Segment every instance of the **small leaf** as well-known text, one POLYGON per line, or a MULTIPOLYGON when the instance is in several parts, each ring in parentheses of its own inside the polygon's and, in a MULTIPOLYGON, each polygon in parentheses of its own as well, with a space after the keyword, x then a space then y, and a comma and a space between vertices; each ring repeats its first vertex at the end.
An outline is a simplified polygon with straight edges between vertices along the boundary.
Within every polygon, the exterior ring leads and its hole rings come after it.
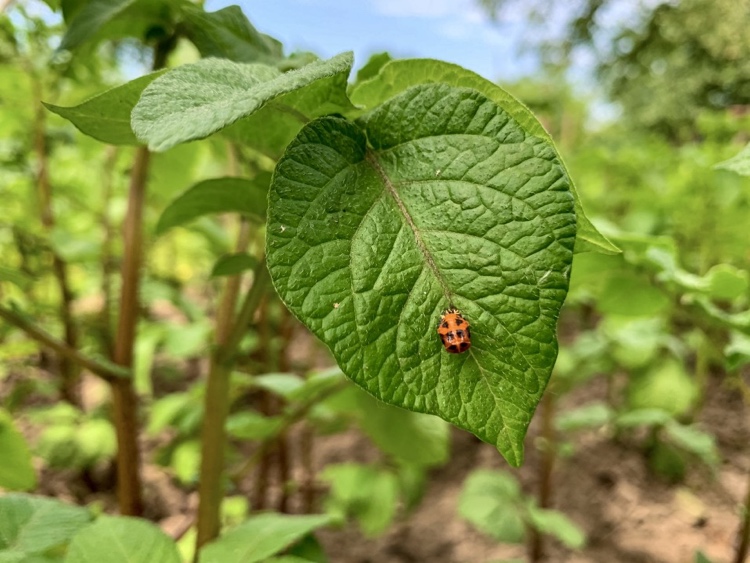
MULTIPOLYGON (((306 119, 327 113, 346 110, 352 107, 345 94, 346 82, 352 63, 352 54, 346 53, 325 61, 316 61, 298 70, 282 73, 275 68, 258 63, 242 64, 222 59, 207 59, 171 70, 156 80, 145 89, 132 114, 132 126, 138 138, 147 143, 152 150, 161 151, 187 141, 204 138, 263 109, 268 113, 277 113, 297 121, 296 131, 306 119)), ((251 126, 248 134, 270 135, 273 131, 273 127, 265 127, 254 133, 251 126)))
POLYGON ((197 482, 200 467, 201 453, 201 445, 199 440, 188 440, 178 444, 171 456, 170 465, 175 475, 181 483, 190 484, 197 482))
POLYGON ((651 284, 647 278, 638 276, 634 274, 624 274, 610 277, 604 287, 596 306, 602 313, 633 317, 640 316, 655 316, 669 307, 671 301, 661 290, 651 284))
POLYGON ((559 511, 531 507, 529 510, 529 517, 533 526, 542 533, 555 537, 568 547, 574 549, 580 549, 585 545, 586 539, 585 535, 576 524, 559 511))
POLYGON ((156 229, 156 234, 161 235, 173 227, 183 225, 199 217, 209 214, 232 212, 243 213, 261 222, 265 217, 266 199, 266 188, 253 181, 240 178, 225 177, 205 180, 196 184, 184 192, 169 204, 160 217, 156 229))
POLYGON ((678 416, 685 413, 690 409, 697 397, 698 393, 696 383, 685 370, 684 366, 676 360, 667 360, 653 366, 645 373, 632 378, 628 386, 628 400, 632 409, 660 409, 669 413, 673 416, 678 416))
POLYGON ((83 133, 103 142, 116 145, 135 145, 140 144, 130 127, 131 113, 145 88, 165 71, 159 71, 138 78, 96 96, 76 106, 66 107, 44 103, 46 108, 68 120, 83 133))
POLYGON ((744 176, 750 176, 750 144, 748 144, 742 151, 730 159, 715 165, 716 168, 729 170, 744 176))
POLYGON ((42 554, 63 548, 78 530, 86 525, 91 519, 91 514, 87 509, 66 504, 50 498, 16 494, 10 494, 0 497, 0 558, 9 552, 15 552, 23 554, 42 554))
POLYGON ((256 376, 253 381, 254 386, 271 392, 288 400, 296 395, 305 384, 305 380, 298 375, 287 373, 273 373, 256 376))
POLYGON ((710 466, 715 467, 719 464, 721 458, 714 437, 694 426, 688 426, 680 424, 675 421, 671 421, 665 426, 666 434, 674 444, 684 450, 697 456, 705 463, 710 466))
POLYGON ((509 114, 530 134, 548 141, 555 151, 565 173, 575 200, 575 210, 577 221, 577 235, 575 252, 600 252, 606 254, 614 254, 619 252, 618 248, 599 232, 586 216, 575 185, 549 135, 542 125, 526 106, 501 87, 473 72, 451 63, 429 59, 394 60, 382 66, 378 75, 355 86, 351 93, 352 102, 371 108, 414 85, 426 83, 445 83, 453 86, 474 88, 495 102, 509 114))
POLYGON ((441 465, 447 462, 449 455, 449 429, 446 423, 437 417, 412 412, 381 403, 366 393, 352 386, 348 392, 355 394, 356 417, 362 429, 382 451, 393 456, 401 462, 423 467, 441 465))
POLYGON ((72 50, 89 40, 98 33, 103 26, 137 2, 137 0, 91 0, 76 12, 61 42, 59 50, 72 50))
POLYGON ((257 258, 244 252, 227 254, 220 257, 213 266, 210 276, 212 277, 233 276, 255 268, 258 263, 257 258))
POLYGON ((381 401, 407 409, 437 415, 495 445, 512 465, 521 464, 524 434, 547 382, 557 353, 556 327, 559 310, 566 295, 575 235, 574 203, 559 161, 550 143, 528 134, 504 111, 477 91, 438 84, 413 87, 354 123, 338 117, 324 117, 306 125, 278 163, 270 193, 266 248, 269 270, 278 293, 291 311, 330 347, 343 373, 381 401), (447 354, 435 330, 442 311, 453 305, 461 309, 472 328, 472 348, 464 354, 447 354))
POLYGON ((102 515, 92 524, 80 530, 70 544, 64 563, 91 563, 101 561, 113 563, 182 563, 174 541, 152 523, 142 519, 121 516, 115 517, 102 515))
POLYGON ((396 512, 396 505, 398 498, 398 483, 395 475, 389 471, 370 466, 354 464, 328 465, 321 475, 322 479, 331 483, 331 492, 325 504, 329 513, 340 518, 354 517, 365 535, 376 536, 384 532, 392 522, 396 512))
POLYGON ((280 417, 265 416, 255 411, 242 411, 229 416, 227 420, 227 431, 229 435, 235 438, 247 440, 262 440, 274 435, 280 426, 282 421, 280 417))
POLYGON ((273 63, 282 57, 281 44, 267 35, 259 33, 252 25, 239 6, 230 6, 214 12, 205 12, 202 8, 186 5, 181 9, 184 16, 185 34, 193 43, 204 58, 217 57, 239 62, 258 62, 273 63))
POLYGON ((557 416, 555 422, 557 429, 563 432, 569 432, 592 428, 598 428, 603 426, 610 422, 614 414, 612 410, 608 405, 601 403, 593 403, 582 407, 564 412, 557 416))
POLYGON ((0 488, 22 491, 33 489, 36 485, 36 475, 32 464, 31 453, 22 434, 15 428, 12 418, 9 413, 0 408, 0 452, 2 452, 2 463, 0 463, 0 488))
POLYGON ((496 471, 486 470, 478 470, 470 474, 464 484, 459 501, 458 509, 460 516, 469 522, 482 532, 489 535, 498 541, 509 543, 520 543, 524 541, 525 530, 520 500, 521 496, 520 488, 516 480, 508 474, 496 471))
POLYGON ((331 518, 326 515, 285 515, 274 513, 266 513, 253 516, 245 522, 204 547, 200 552, 199 563, 253 563, 264 560, 277 553, 316 529, 328 524, 331 518))
POLYGON ((372 55, 365 65, 357 71, 356 82, 359 83, 376 76, 384 65, 392 60, 392 58, 388 52, 384 52, 372 55))
POLYGON ((639 408, 627 412, 617 417, 615 421, 616 425, 621 428, 628 428, 644 426, 648 427, 663 426, 673 419, 670 413, 660 408, 639 408))
POLYGON ((706 274, 709 295, 715 299, 732 300, 748 293, 749 279, 748 272, 734 267, 728 264, 718 264, 710 269, 706 274))

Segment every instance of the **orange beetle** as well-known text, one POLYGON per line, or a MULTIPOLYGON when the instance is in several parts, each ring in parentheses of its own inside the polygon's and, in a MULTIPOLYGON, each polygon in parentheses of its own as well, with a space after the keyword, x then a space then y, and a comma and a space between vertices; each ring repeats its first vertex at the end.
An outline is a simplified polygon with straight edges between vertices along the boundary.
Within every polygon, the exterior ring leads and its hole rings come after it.
POLYGON ((443 344, 447 352, 457 354, 467 351, 471 346, 470 324, 465 320, 460 312, 456 308, 452 308, 445 311, 442 315, 437 330, 443 344))

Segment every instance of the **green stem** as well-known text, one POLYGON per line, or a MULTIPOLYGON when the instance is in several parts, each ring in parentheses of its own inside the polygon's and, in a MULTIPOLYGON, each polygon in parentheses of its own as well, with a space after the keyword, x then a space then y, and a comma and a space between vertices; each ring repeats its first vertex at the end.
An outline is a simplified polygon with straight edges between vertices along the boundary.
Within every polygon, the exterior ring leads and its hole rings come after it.
POLYGON ((199 483, 199 500, 196 545, 196 559, 201 547, 218 536, 220 529, 220 511, 223 494, 224 454, 226 443, 226 435, 225 428, 229 405, 229 381, 236 351, 257 307, 269 286, 270 279, 264 258, 255 269, 252 285, 246 295, 239 313, 231 325, 231 316, 226 312, 233 303, 232 289, 228 283, 225 289, 217 321, 222 320, 222 325, 217 326, 217 347, 212 355, 204 401, 204 418, 201 443, 201 463, 199 483))
POLYGON ((131 378, 130 372, 115 364, 109 362, 88 357, 77 350, 69 347, 66 342, 54 337, 19 314, 0 305, 0 317, 22 330, 31 338, 60 355, 108 381, 131 378))
MULTIPOLYGON (((539 463, 539 478, 538 501, 539 507, 545 509, 551 507, 552 485, 552 477, 556 452, 556 439, 554 427, 555 399, 551 389, 547 389, 542 399, 541 408, 541 433, 544 440, 539 463)), ((530 537, 529 562, 535 563, 544 559, 544 535, 538 530, 530 526, 530 537)))

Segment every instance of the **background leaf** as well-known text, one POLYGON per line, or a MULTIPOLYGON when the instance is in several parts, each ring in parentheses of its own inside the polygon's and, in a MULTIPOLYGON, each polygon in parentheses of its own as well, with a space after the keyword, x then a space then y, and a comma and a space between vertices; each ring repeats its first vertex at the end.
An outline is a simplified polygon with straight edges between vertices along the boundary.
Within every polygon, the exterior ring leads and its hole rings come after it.
POLYGON ((0 558, 17 554, 23 557, 50 552, 65 546, 75 533, 91 520, 91 514, 87 509, 66 504, 49 498, 15 494, 0 496, 0 558))
POLYGON ((208 544, 200 551, 199 563, 252 563, 263 560, 277 553, 316 529, 326 525, 331 518, 326 515, 286 515, 274 513, 254 515, 244 523, 225 534, 217 540, 208 544))
POLYGON ((72 540, 64 563, 91 563, 104 561, 110 563, 182 563, 173 540, 155 525, 145 520, 128 517, 115 517, 102 515, 92 524, 82 529, 72 540))
POLYGON ((183 225, 201 216, 216 213, 235 212, 247 215, 261 222, 265 217, 267 190, 261 183, 241 178, 227 177, 205 180, 196 184, 181 194, 166 207, 159 219, 155 232, 159 235, 174 227, 183 225))
MULTIPOLYGON (((345 53, 324 61, 316 61, 299 69, 282 74, 276 68, 258 63, 242 64, 220 59, 206 59, 168 71, 146 88, 132 114, 132 126, 138 138, 147 143, 152 150, 161 151, 180 143, 206 137, 264 108, 267 114, 280 113, 297 123, 292 135, 311 117, 348 109, 352 107, 345 93, 346 83, 353 61, 351 53, 345 53)), ((288 129, 275 121, 263 124, 259 131, 253 132, 258 126, 258 121, 244 124, 249 131, 234 129, 234 138, 257 134, 259 139, 273 133, 275 127, 278 135, 288 129)), ((257 148, 269 150, 269 141, 257 148)))
POLYGON ((336 117, 321 118, 305 127, 277 166, 270 195, 267 246, 268 264, 276 289, 292 312, 329 346, 345 374, 382 401, 411 410, 435 414, 496 445, 510 463, 520 464, 526 428, 547 382, 557 351, 555 335, 557 317, 566 293, 575 234, 574 204, 556 154, 547 142, 527 134, 502 108, 476 91, 434 84, 414 87, 362 118, 358 125, 336 117), (441 312, 452 304, 460 308, 472 326, 473 347, 465 354, 446 354, 435 331, 441 312))
POLYGON ((744 176, 750 176, 750 144, 748 144, 740 153, 729 159, 716 165, 716 168, 719 168, 729 170, 744 176))
POLYGON ((18 430, 14 427, 12 417, 4 409, 0 409, 0 451, 4 460, 0 464, 0 487, 10 490, 30 490, 36 486, 36 477, 32 463, 31 454, 24 438, 18 430))
POLYGON ((520 489, 515 479, 508 474, 496 471, 486 470, 479 470, 474 472, 466 479, 459 501, 458 511, 461 516, 481 531, 489 535, 498 541, 510 543, 523 543, 525 530, 520 503, 522 497, 520 489))
MULTIPOLYGON (((471 71, 457 65, 433 59, 407 59, 388 62, 381 67, 378 75, 355 86, 351 93, 352 102, 370 109, 402 91, 417 84, 428 83, 445 83, 453 86, 473 88, 481 92, 496 103, 515 119, 527 133, 545 140, 557 151, 550 136, 532 112, 516 98, 496 84, 471 71)), ((593 251, 608 254, 618 253, 619 249, 600 233, 586 216, 573 181, 567 171, 560 155, 556 154, 563 168, 575 200, 575 209, 577 221, 577 235, 575 252, 593 251)))
POLYGON ((130 125, 131 113, 144 89, 165 71, 152 72, 96 96, 76 106, 68 107, 58 106, 51 104, 44 104, 46 108, 71 122, 83 133, 103 142, 116 145, 133 145, 140 144, 133 132, 130 125))
POLYGON ((282 57, 281 44, 274 39, 257 31, 252 25, 239 6, 230 6, 214 12, 206 12, 200 8, 187 5, 183 9, 185 32, 204 58, 213 57, 224 58, 239 62, 256 62, 273 63, 282 57))

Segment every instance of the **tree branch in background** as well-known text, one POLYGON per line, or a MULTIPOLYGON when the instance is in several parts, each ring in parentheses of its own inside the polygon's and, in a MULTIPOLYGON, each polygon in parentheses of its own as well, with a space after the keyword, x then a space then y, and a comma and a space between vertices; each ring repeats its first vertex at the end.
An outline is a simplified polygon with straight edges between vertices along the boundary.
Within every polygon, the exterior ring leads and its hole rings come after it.
POLYGON ((121 379, 128 379, 132 376, 129 371, 109 362, 88 357, 77 350, 69 347, 66 342, 56 338, 11 309, 0 306, 0 318, 15 326, 25 332, 29 337, 55 352, 62 357, 86 369, 110 382, 121 379))

